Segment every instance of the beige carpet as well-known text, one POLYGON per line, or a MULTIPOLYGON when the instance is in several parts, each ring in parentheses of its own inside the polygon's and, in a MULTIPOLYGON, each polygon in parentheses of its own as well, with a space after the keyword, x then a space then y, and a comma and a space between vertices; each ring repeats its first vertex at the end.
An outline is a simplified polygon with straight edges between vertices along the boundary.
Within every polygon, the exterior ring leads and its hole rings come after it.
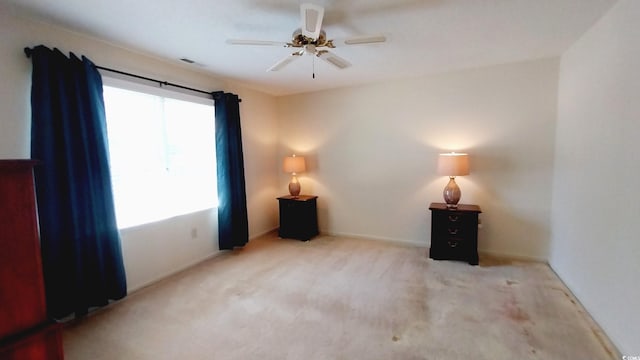
POLYGON ((369 240, 322 236, 308 242, 280 239, 271 235, 252 241, 245 249, 218 256, 178 275, 135 293, 120 302, 66 326, 64 340, 66 359, 469 359, 616 359, 615 352, 546 264, 492 260, 481 257, 481 266, 473 267, 464 263, 429 260, 426 249, 369 240))

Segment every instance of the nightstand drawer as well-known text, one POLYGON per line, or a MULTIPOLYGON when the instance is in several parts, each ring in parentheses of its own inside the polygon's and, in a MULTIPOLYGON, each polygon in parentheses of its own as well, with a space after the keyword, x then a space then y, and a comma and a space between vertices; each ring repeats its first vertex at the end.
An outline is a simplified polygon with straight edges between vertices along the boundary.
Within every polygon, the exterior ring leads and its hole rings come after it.
POLYGON ((473 234, 474 226, 477 226, 477 217, 471 216, 468 214, 450 213, 438 211, 433 213, 433 218, 432 223, 435 225, 434 230, 438 236, 450 236, 465 237, 473 234))
POLYGON ((437 260, 458 260, 467 261, 471 263, 477 262, 477 253, 475 243, 469 239, 457 237, 437 237, 432 239, 430 250, 430 258, 437 260))
POLYGON ((433 217, 436 218, 439 224, 446 224, 449 226, 465 227, 470 225, 474 222, 475 214, 471 213, 467 213, 456 211, 437 211, 433 213, 433 217))
POLYGON ((437 237, 432 239, 431 250, 432 248, 432 254, 439 255, 437 259, 448 259, 457 260, 464 259, 467 253, 474 250, 472 241, 466 238, 458 237, 437 237))
POLYGON ((462 238, 458 238, 452 237, 447 239, 442 243, 446 244, 444 245, 450 249, 460 249, 465 247, 468 246, 468 242, 464 239, 462 238))

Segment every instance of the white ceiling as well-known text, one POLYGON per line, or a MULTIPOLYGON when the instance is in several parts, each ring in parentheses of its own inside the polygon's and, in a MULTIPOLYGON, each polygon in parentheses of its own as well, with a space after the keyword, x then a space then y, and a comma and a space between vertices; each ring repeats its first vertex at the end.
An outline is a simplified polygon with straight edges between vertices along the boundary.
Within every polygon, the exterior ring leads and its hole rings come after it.
POLYGON ((325 7, 324 27, 328 38, 336 40, 335 54, 348 60, 353 66, 340 70, 314 57, 304 57, 278 72, 265 72, 268 68, 292 51, 281 47, 246 46, 230 45, 224 41, 229 38, 260 40, 290 41, 292 32, 300 26, 299 0, 42 0, 1 0, 16 6, 16 11, 130 48, 174 61, 186 57, 199 63, 192 66, 220 77, 236 80, 248 86, 276 95, 304 92, 483 66, 558 56, 574 42, 614 4, 616 0, 322 0, 308 1, 325 7), (355 35, 384 34, 388 40, 382 44, 346 46, 338 41, 355 35), (314 63, 316 78, 311 79, 314 63))

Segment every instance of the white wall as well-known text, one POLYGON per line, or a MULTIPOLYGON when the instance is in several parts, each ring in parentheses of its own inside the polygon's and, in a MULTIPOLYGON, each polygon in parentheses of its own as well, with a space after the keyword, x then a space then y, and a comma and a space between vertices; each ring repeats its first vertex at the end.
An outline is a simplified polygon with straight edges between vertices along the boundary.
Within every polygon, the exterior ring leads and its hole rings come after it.
MULTIPOLYGON (((319 195, 319 216, 321 232, 372 237, 428 245, 430 241, 429 202, 443 202, 442 191, 449 179, 435 174, 437 154, 446 151, 465 151, 470 154, 471 175, 456 179, 462 190, 461 203, 478 203, 483 211, 479 247, 484 251, 542 259, 546 259, 548 249, 554 138, 556 112, 558 60, 550 59, 523 63, 497 66, 400 81, 292 96, 279 98, 281 157, 294 152, 308 157, 308 171, 300 176, 302 192, 319 195)), ((288 174, 281 174, 279 192, 287 193, 288 174)))
POLYGON ((561 60, 552 213, 552 238, 550 260, 552 266, 614 342, 622 353, 628 355, 640 355, 640 238, 640 193, 637 186, 640 170, 638 158, 638 136, 640 132, 640 25, 640 2, 636 0, 621 0, 604 17, 564 54, 561 60))
MULTIPOLYGON (((185 65, 175 64, 114 46, 108 43, 55 27, 14 16, 6 6, 0 3, 0 103, 0 158, 28 158, 30 154, 30 97, 31 61, 24 56, 23 47, 43 44, 50 47, 56 47, 64 52, 85 55, 97 64, 206 90, 222 90, 237 92, 243 100, 241 110, 248 204, 250 237, 254 237, 277 227, 277 207, 275 203, 277 178, 274 168, 277 161, 277 129, 276 102, 274 97, 233 85, 192 69, 185 65)), ((136 289, 218 252, 217 235, 217 212, 213 210, 166 220, 161 222, 122 231, 122 243, 129 290, 136 289)))

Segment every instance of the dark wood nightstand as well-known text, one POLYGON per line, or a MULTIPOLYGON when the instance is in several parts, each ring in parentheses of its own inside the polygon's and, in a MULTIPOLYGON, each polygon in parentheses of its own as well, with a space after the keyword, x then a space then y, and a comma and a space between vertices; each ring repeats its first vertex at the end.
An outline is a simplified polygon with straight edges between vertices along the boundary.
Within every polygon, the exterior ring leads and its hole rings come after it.
POLYGON ((319 234, 317 218, 317 196, 304 195, 294 196, 289 195, 276 198, 279 200, 279 214, 280 218, 279 237, 284 238, 292 238, 306 241, 319 234))
POLYGON ((432 212, 430 258, 437 260, 456 260, 465 261, 472 265, 478 265, 477 239, 478 231, 478 216, 481 211, 479 206, 461 204, 455 209, 449 208, 443 203, 432 203, 429 208, 432 212))

